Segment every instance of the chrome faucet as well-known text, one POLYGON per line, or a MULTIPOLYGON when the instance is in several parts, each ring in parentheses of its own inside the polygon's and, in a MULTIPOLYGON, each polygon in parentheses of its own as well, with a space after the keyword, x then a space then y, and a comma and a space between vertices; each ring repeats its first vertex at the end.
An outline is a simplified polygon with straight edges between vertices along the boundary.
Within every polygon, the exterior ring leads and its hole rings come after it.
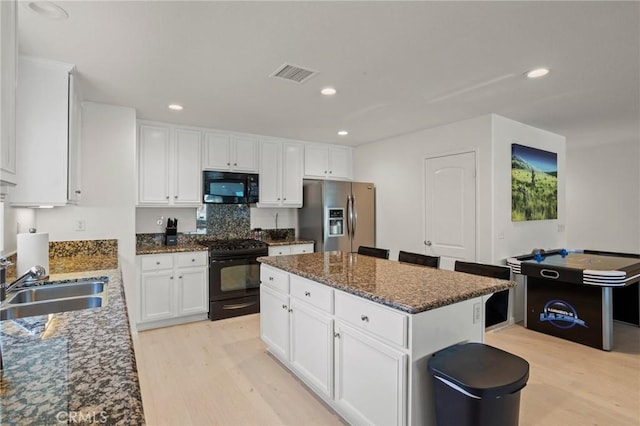
MULTIPOLYGON (((40 279, 46 277, 46 269, 39 265, 33 266, 26 272, 11 283, 7 285, 4 281, 4 279, 0 279, 0 302, 4 301, 6 297, 6 294, 13 290, 22 286, 29 278, 36 279, 40 279)), ((5 268, 7 267, 0 263, 0 267, 5 268)), ((4 270, 3 269, 2 278, 5 278, 4 270)))

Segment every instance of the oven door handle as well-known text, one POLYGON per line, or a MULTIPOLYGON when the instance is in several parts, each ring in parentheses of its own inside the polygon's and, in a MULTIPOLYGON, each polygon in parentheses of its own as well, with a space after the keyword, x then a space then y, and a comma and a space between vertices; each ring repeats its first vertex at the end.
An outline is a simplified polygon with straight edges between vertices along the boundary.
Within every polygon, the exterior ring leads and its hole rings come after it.
POLYGON ((233 310, 245 308, 251 306, 255 304, 250 302, 248 303, 244 303, 228 305, 223 305, 222 309, 225 310, 233 310))

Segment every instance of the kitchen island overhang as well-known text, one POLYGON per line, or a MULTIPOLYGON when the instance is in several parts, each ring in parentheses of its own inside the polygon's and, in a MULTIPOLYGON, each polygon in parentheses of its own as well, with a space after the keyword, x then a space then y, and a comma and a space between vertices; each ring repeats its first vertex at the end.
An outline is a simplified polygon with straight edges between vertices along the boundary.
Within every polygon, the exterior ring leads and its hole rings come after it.
POLYGON ((449 346, 470 341, 481 343, 484 339, 484 296, 516 286, 514 282, 418 266, 344 252, 325 252, 309 254, 261 258, 261 336, 269 351, 318 395, 350 423, 385 424, 435 424, 431 377, 427 371, 427 363, 432 354, 449 346))

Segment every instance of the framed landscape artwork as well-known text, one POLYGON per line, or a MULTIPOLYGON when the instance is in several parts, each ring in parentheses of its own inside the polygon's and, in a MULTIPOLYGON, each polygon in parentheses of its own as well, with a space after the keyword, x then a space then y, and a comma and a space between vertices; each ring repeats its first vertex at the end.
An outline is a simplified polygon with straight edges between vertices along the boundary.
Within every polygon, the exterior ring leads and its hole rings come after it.
POLYGON ((512 221, 523 221, 557 219, 557 207, 558 201, 557 192, 557 153, 550 152, 517 144, 512 144, 511 168, 512 182, 512 210, 511 215, 512 221))

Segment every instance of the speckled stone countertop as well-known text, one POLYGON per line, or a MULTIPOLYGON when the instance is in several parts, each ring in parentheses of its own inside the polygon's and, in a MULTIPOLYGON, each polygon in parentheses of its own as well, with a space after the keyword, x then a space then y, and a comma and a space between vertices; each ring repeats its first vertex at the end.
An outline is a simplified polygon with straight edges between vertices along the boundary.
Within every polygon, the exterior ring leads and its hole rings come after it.
POLYGON ((62 280, 106 276, 109 281, 107 289, 108 304, 102 307, 0 322, 0 334, 5 368, 0 384, 0 418, 2 424, 21 425, 70 423, 124 425, 145 423, 134 351, 129 326, 120 269, 111 269, 52 275, 51 280, 62 280))
POLYGON ((258 261, 266 264, 394 308, 409 313, 414 314, 514 287, 515 282, 414 265, 346 252, 335 251, 331 252, 265 257, 259 257, 258 261))
POLYGON ((171 253, 187 252, 200 251, 205 251, 209 249, 205 246, 197 243, 186 243, 182 244, 178 244, 174 246, 170 246, 153 244, 140 245, 136 247, 136 255, 158 254, 171 253))
POLYGON ((291 240, 279 240, 263 239, 263 241, 267 243, 270 246, 284 246, 288 245, 309 244, 315 244, 315 241, 311 240, 299 240, 295 239, 291 240))

